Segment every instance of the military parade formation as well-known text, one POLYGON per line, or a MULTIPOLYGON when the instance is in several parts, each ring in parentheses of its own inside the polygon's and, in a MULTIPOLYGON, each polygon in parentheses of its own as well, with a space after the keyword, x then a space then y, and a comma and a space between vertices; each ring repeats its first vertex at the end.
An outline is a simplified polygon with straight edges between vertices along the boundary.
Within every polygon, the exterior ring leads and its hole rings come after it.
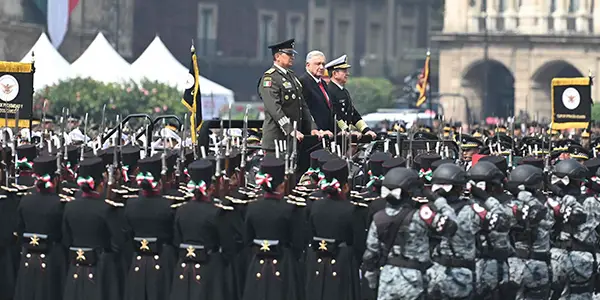
POLYGON ((345 55, 326 64, 325 54, 314 50, 306 56, 306 73, 298 77, 291 69, 296 54, 293 39, 271 46, 274 63, 260 78, 257 90, 266 108, 262 129, 246 114, 243 121, 203 121, 197 139, 185 115, 183 123, 175 116, 118 116, 110 129, 103 115, 96 129, 87 115, 83 118, 72 117, 66 108, 56 121, 44 115, 32 130, 19 128, 18 114, 13 129, 6 125, 2 131, 0 186, 0 300, 116 299, 133 300, 191 299, 264 300, 336 299, 345 300, 448 299, 592 299, 600 294, 600 138, 586 130, 557 130, 537 123, 517 124, 513 118, 505 124, 478 127, 468 132, 439 118, 430 124, 396 124, 384 132, 368 126, 352 104, 351 92, 344 88, 350 67, 345 55), (135 117, 147 120, 136 124, 135 117))

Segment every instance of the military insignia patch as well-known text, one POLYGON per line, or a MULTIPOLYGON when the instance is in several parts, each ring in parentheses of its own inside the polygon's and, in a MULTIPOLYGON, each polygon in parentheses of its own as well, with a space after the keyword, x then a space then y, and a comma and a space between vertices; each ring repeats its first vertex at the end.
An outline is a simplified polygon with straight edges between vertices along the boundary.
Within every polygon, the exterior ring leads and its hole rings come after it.
POLYGON ((263 80, 263 87, 271 87, 272 85, 272 81, 271 77, 265 77, 263 80))
POLYGON ((291 89, 292 88, 292 84, 289 82, 283 82, 283 86, 287 89, 291 89))

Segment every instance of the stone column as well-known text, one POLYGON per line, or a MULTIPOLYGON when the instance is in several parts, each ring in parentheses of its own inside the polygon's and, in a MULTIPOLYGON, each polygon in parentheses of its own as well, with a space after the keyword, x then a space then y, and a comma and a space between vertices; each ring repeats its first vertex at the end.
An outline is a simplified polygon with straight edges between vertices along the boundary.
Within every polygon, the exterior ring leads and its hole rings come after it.
POLYGON ((557 32, 563 32, 567 31, 567 7, 568 9, 567 2, 569 0, 559 0, 558 2, 557 0, 557 5, 556 10, 552 15, 554 22, 554 31, 557 32))
POLYGON ((584 33, 588 33, 589 31, 589 25, 591 14, 592 13, 587 10, 590 6, 589 0, 581 0, 579 8, 577 12, 576 13, 576 31, 579 32, 584 33))
POLYGON ((542 34, 547 33, 548 27, 548 20, 551 16, 549 3, 544 0, 537 0, 537 9, 539 13, 538 16, 538 21, 537 32, 542 34))
POLYGON ((507 31, 516 31, 517 29, 517 24, 518 16, 516 6, 515 0, 508 0, 508 5, 507 10, 503 13, 504 17, 505 29, 507 31))
POLYGON ((599 3, 595 3, 594 8, 592 14, 592 18, 596 21, 594 22, 593 23, 593 33, 599 33, 600 31, 600 5, 599 3))
POLYGON ((518 13, 519 19, 519 28, 521 33, 531 34, 536 32, 536 26, 535 21, 537 13, 536 9, 537 11, 536 3, 531 0, 529 1, 523 1, 518 13))
POLYGON ((495 0, 487 0, 487 7, 486 11, 487 15, 487 30, 490 31, 496 31, 498 30, 497 23, 497 18, 499 17, 498 12, 497 5, 497 1, 495 0))

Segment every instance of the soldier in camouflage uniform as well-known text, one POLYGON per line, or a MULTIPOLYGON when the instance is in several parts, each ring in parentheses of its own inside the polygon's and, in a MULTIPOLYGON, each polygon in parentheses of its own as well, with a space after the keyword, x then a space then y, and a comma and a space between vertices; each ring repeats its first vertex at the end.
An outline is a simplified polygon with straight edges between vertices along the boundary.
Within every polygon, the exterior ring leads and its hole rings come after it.
POLYGON ((456 223, 440 212, 452 210, 443 198, 432 205, 424 205, 419 208, 415 208, 412 198, 424 186, 415 170, 404 168, 394 168, 387 173, 383 182, 382 195, 387 201, 386 208, 376 213, 370 225, 366 244, 367 248, 363 256, 365 268, 365 275, 371 289, 376 289, 379 281, 378 300, 415 299, 422 299, 426 294, 425 271, 431 264, 429 252, 429 242, 428 235, 432 233, 448 236, 453 235, 456 230, 456 223))
POLYGON ((493 230, 500 230, 509 223, 500 216, 487 210, 478 204, 461 197, 464 187, 467 182, 467 172, 455 164, 447 163, 439 166, 433 173, 431 194, 426 195, 431 200, 438 201, 446 201, 453 209, 448 211, 452 220, 456 220, 458 227, 456 234, 451 237, 442 237, 440 244, 435 247, 432 253, 432 259, 435 263, 426 271, 429 279, 428 292, 429 296, 435 298, 469 299, 475 296, 475 268, 476 242, 475 237, 482 231, 489 232, 493 230))
MULTIPOLYGON (((528 219, 528 214, 523 214, 515 219, 511 227, 511 233, 515 248, 515 257, 508 258, 509 268, 509 289, 515 290, 517 299, 548 299, 551 278, 550 271, 550 235, 554 222, 551 211, 547 209, 546 213, 534 220, 528 219)), ((542 169, 526 164, 517 167, 511 172, 507 184, 508 190, 516 197, 509 205, 523 212, 527 212, 533 208, 545 205, 545 198, 540 192, 543 182, 543 174, 542 169)))
MULTIPOLYGON (((502 231, 496 230, 485 232, 477 237, 478 256, 476 264, 476 273, 478 279, 476 289, 477 294, 484 299, 499 299, 503 297, 501 286, 508 282, 508 257, 512 255, 514 250, 509 240, 508 229, 502 231)), ((502 190, 502 183, 505 179, 505 174, 492 163, 487 161, 480 161, 468 170, 468 175, 470 182, 470 192, 475 201, 491 211, 508 219, 513 217, 512 211, 508 206, 504 205, 497 199, 490 195, 495 191, 502 190)))
POLYGON ((557 164, 551 177, 550 188, 555 198, 548 198, 548 205, 552 208, 556 222, 554 246, 551 250, 553 279, 552 284, 552 298, 557 299, 562 295, 568 299, 591 299, 594 288, 593 276, 595 272, 594 268, 596 261, 595 255, 598 236, 596 229, 598 222, 592 215, 588 217, 582 205, 578 202, 578 198, 582 198, 581 193, 581 186, 586 177, 588 169, 574 159, 567 159, 557 164))

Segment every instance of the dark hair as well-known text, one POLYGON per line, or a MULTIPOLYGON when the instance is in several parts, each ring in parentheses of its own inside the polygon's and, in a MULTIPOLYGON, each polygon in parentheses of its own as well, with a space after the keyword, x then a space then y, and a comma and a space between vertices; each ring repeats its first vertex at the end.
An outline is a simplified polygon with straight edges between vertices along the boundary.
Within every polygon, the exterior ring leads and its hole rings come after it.
POLYGON ((48 193, 53 191, 53 189, 52 189, 54 186, 52 182, 53 181, 55 177, 51 175, 47 175, 51 177, 48 179, 50 180, 42 179, 42 177, 37 176, 37 181, 36 179, 35 185, 38 190, 43 193, 48 193), (50 183, 50 186, 48 186, 48 183, 50 183))
POLYGON ((142 190, 147 191, 152 191, 153 189, 152 183, 149 181, 145 179, 139 183, 139 186, 142 190))

